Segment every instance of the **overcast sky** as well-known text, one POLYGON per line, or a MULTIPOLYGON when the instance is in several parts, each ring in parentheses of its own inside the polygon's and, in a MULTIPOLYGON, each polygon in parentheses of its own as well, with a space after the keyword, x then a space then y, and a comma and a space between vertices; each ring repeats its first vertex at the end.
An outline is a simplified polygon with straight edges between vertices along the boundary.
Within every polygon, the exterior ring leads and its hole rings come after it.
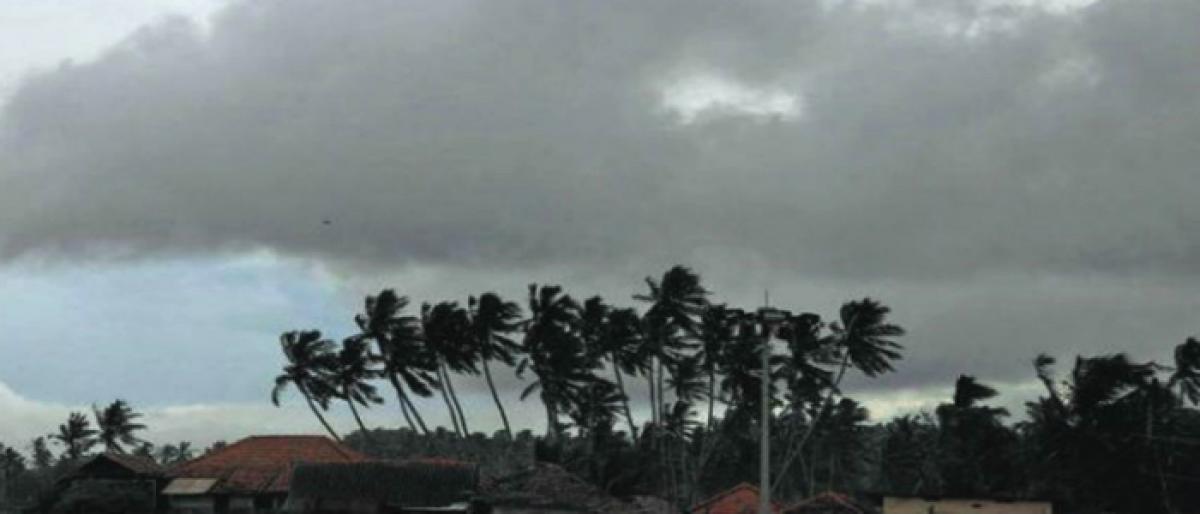
MULTIPOLYGON (((393 286, 418 301, 454 299, 491 289, 516 298, 531 281, 563 283, 575 296, 599 295, 627 304, 645 277, 679 262, 696 268, 722 301, 755 307, 769 288, 773 304, 831 315, 842 301, 869 295, 893 307, 895 320, 910 330, 898 374, 854 386, 878 419, 942 402, 959 372, 998 385, 1011 408, 1036 393, 1029 362, 1040 351, 1063 357, 1125 350, 1142 359, 1164 359, 1173 345, 1200 331, 1200 145, 1200 4, 1192 0, 1014 1, 910 0, 575 2, 232 0, 23 2, 0 0, 0 441, 22 441, 53 428, 69 409, 123 397, 149 412, 155 440, 236 438, 252 433, 319 429, 299 408, 273 410, 267 400, 282 330, 310 327, 345 336, 363 295, 393 286)), ((464 379, 474 420, 485 427, 495 415, 474 381, 464 379)), ((371 423, 396 425, 393 404, 370 413, 371 423)), ((515 379, 509 379, 508 403, 516 404, 515 379)))

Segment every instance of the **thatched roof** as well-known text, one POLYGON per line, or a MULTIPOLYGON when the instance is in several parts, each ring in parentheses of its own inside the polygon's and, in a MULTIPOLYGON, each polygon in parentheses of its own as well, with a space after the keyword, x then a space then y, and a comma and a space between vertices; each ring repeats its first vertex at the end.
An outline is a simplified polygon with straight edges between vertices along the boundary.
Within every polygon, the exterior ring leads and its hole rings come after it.
POLYGON ((327 464, 305 464, 297 466, 292 472, 288 504, 295 505, 318 500, 349 500, 409 506, 436 507, 469 500, 478 485, 478 468, 473 465, 452 461, 426 461, 416 460, 399 462, 374 462, 327 464))
POLYGON ((611 496, 577 476, 554 464, 539 463, 534 468, 501 478, 489 485, 484 497, 487 502, 496 505, 538 507, 577 511, 583 513, 622 513, 637 512, 636 508, 611 496))

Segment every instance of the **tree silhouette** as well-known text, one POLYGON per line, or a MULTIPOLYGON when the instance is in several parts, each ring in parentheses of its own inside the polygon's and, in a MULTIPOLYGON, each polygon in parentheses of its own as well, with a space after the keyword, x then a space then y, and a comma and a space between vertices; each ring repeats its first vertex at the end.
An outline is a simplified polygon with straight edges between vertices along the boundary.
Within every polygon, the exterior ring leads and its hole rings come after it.
POLYGON ((470 434, 465 417, 453 386, 451 371, 460 372, 473 372, 475 357, 472 346, 468 342, 469 319, 466 311, 455 302, 441 302, 435 305, 426 304, 422 306, 422 328, 426 344, 436 357, 438 368, 440 389, 455 431, 462 438, 470 434))
POLYGON ((343 341, 342 346, 338 352, 336 358, 325 361, 331 366, 325 373, 336 397, 342 399, 347 405, 360 429, 369 440, 369 431, 363 422, 356 406, 360 405, 368 408, 372 405, 381 404, 383 400, 378 393, 376 387, 369 382, 378 375, 378 371, 370 367, 369 345, 365 339, 351 337, 343 341))
POLYGON ((522 391, 520 398, 524 399, 538 391, 547 415, 547 437, 552 443, 560 439, 562 428, 559 422, 559 413, 570 409, 572 390, 590 379, 586 368, 589 363, 584 354, 584 347, 576 331, 580 318, 579 305, 558 286, 538 286, 532 283, 529 287, 529 306, 530 318, 525 321, 525 332, 522 347, 524 355, 517 367, 517 376, 522 376, 525 371, 532 371, 537 379, 522 391))
POLYGON ((68 461, 76 461, 88 452, 98 442, 94 437, 97 431, 91 427, 91 423, 83 413, 73 411, 69 416, 67 422, 59 425, 57 433, 51 434, 50 438, 64 447, 63 458, 68 461))
POLYGON ((521 346, 509 336, 519 329, 521 313, 519 305, 514 302, 505 301, 497 294, 489 292, 476 297, 469 297, 468 304, 470 318, 469 325, 469 341, 481 362, 486 381, 501 418, 505 433, 511 439, 513 435, 510 423, 497 391, 490 368, 491 361, 498 361, 508 366, 514 366, 521 346))
POLYGON ((124 445, 132 446, 137 444, 141 441, 133 434, 137 431, 145 430, 146 426, 135 421, 143 415, 136 412, 124 400, 118 399, 103 409, 99 409, 93 406, 93 411, 98 429, 97 437, 106 450, 119 453, 125 453, 124 445))
POLYGON ((275 378, 275 384, 271 394, 272 403, 278 407, 280 403, 280 394, 290 385, 294 386, 305 399, 310 409, 332 438, 340 442, 341 438, 333 429, 322 414, 322 410, 327 410, 329 400, 335 393, 328 380, 327 371, 336 366, 332 342, 323 338, 318 330, 285 332, 280 339, 280 345, 286 361, 281 374, 275 378))
POLYGON ((418 425, 423 434, 430 435, 429 430, 405 389, 420 397, 432 396, 432 389, 438 385, 436 356, 425 346, 420 330, 420 321, 417 317, 403 315, 403 311, 410 301, 406 297, 398 296, 392 289, 385 289, 377 295, 366 297, 364 311, 354 317, 360 331, 358 337, 375 342, 379 355, 375 357, 383 366, 382 373, 393 387, 403 415, 411 428, 416 432, 418 425))
POLYGON ((690 346, 688 338, 694 337, 697 331, 697 319, 706 308, 708 291, 700 284, 700 276, 685 266, 675 266, 664 273, 658 282, 648 276, 645 281, 649 292, 633 296, 635 299, 650 304, 643 316, 646 353, 653 363, 649 365, 647 377, 650 387, 652 421, 656 425, 662 422, 662 412, 665 401, 664 395, 665 371, 670 371, 682 351, 690 346))

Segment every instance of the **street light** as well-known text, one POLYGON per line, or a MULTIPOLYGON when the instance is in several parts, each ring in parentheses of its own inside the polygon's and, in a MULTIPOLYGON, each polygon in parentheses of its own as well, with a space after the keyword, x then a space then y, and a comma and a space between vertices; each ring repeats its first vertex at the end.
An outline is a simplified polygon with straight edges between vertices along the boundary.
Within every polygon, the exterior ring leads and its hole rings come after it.
POLYGON ((762 327, 762 364, 761 395, 762 411, 760 451, 760 499, 759 514, 771 514, 770 467, 770 416, 771 412, 770 399, 770 343, 776 328, 787 320, 792 315, 787 311, 773 308, 766 305, 757 311, 758 320, 762 327))

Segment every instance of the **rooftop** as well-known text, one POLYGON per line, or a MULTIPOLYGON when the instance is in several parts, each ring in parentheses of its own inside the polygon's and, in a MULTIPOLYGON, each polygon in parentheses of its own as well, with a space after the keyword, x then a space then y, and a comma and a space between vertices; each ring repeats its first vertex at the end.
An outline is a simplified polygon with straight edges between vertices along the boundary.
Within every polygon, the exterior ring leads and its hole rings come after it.
POLYGON ((167 471, 170 478, 217 479, 208 492, 287 493, 293 468, 299 464, 340 463, 368 462, 369 458, 348 447, 323 436, 272 435, 268 436, 252 436, 200 457, 181 464, 167 471))

